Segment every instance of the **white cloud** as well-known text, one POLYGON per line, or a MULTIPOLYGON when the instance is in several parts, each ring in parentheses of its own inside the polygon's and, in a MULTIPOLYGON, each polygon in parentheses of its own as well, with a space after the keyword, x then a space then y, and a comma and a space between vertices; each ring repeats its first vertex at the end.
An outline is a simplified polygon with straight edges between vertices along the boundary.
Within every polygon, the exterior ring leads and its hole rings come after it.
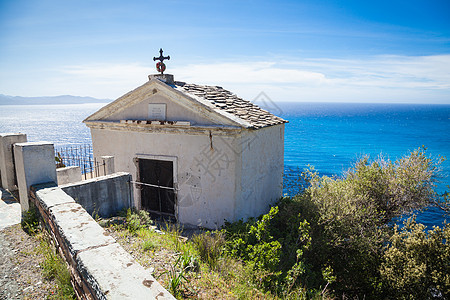
POLYGON ((324 74, 305 70, 290 68, 281 68, 274 62, 236 62, 232 63, 204 64, 189 65, 182 67, 178 67, 172 71, 179 77, 193 82, 200 81, 209 81, 207 82, 215 81, 224 83, 259 84, 297 84, 301 83, 306 84, 318 84, 325 79, 324 74))
POLYGON ((148 67, 135 63, 128 64, 96 64, 90 65, 68 66, 59 71, 63 75, 59 84, 64 85, 64 81, 68 80, 71 84, 65 87, 72 90, 80 90, 86 95, 103 98, 117 98, 140 85, 146 82, 149 71, 148 67))
POLYGON ((362 102, 366 101, 377 102, 423 102, 450 103, 450 55, 437 55, 416 57, 404 56, 379 56, 362 59, 309 59, 274 62, 248 62, 193 65, 175 69, 174 73, 192 82, 221 85, 248 99, 256 96, 260 91, 264 91, 274 99, 280 101, 337 101, 362 102))
MULTIPOLYGON (((382 102, 419 102, 450 103, 450 55, 436 55, 432 56, 378 56, 354 59, 311 59, 225 62, 193 64, 181 66, 169 66, 168 70, 177 80, 200 84, 220 85, 234 92, 245 99, 251 100, 263 91, 275 101, 315 101, 382 102)), ((66 66, 58 70, 51 72, 52 76, 39 78, 38 83, 30 76, 30 82, 26 83, 28 95, 53 95, 62 94, 85 95, 101 98, 117 98, 147 81, 147 75, 155 72, 153 64, 147 65, 136 63, 125 63, 121 64, 101 64, 66 66)), ((20 93, 8 92, 13 95, 25 95, 20 93)), ((2 76, 6 81, 8 76, 2 76)), ((8 93, 4 88, 2 93, 8 93)))

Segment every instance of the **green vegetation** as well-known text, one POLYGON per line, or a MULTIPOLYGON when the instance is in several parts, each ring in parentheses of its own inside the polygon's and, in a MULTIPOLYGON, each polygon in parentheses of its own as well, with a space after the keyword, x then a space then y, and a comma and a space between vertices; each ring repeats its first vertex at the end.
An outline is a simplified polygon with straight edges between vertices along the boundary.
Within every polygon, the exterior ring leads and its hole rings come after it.
POLYGON ((37 251, 43 258, 43 260, 40 266, 45 279, 50 280, 55 279, 57 286, 56 293, 48 296, 49 299, 76 299, 75 293, 72 286, 71 281, 70 273, 64 260, 58 255, 57 251, 51 242, 51 240, 47 233, 41 229, 39 219, 39 214, 36 207, 30 202, 30 209, 23 214, 21 225, 23 230, 30 235, 39 240, 40 245, 37 251))
POLYGON ((21 225, 23 231, 30 235, 35 235, 40 231, 39 216, 37 209, 31 202, 30 204, 30 208, 29 210, 24 212, 22 216, 21 225))
POLYGON ((396 226, 383 255, 383 259, 380 268, 380 274, 387 294, 398 299, 425 299, 433 297, 435 298, 448 299, 450 294, 450 226, 443 228, 435 227, 426 233, 422 224, 417 224, 412 217, 404 222, 404 226, 401 230, 396 226))
POLYGON ((61 152, 57 152, 56 157, 55 155, 56 168, 63 168, 67 166, 63 163, 63 159, 60 153, 61 152))
POLYGON ((153 254, 169 249, 170 264, 153 273, 178 298, 196 297, 200 294, 209 298, 270 299, 330 299, 334 298, 377 299, 445 299, 450 297, 450 226, 426 231, 423 225, 417 224, 413 218, 407 220, 401 229, 394 224, 399 218, 432 205, 444 208, 448 206, 448 196, 439 197, 434 190, 434 181, 441 160, 428 157, 424 149, 419 149, 394 162, 380 158, 371 162, 367 156, 358 162, 341 178, 320 177, 313 169, 305 171, 299 181, 305 184, 296 196, 282 198, 268 213, 257 218, 225 224, 221 231, 197 233, 188 242, 180 237, 180 229, 174 225, 167 224, 160 235, 146 226, 136 225, 139 214, 128 213, 125 232, 116 226, 123 236, 132 236, 139 241, 133 249, 144 253, 140 260, 144 264, 152 259, 153 254))
POLYGON ((76 299, 75 293, 72 286, 70 273, 65 262, 57 253, 54 247, 51 243, 50 238, 41 233, 40 236, 40 246, 38 250, 44 257, 44 261, 40 264, 45 278, 49 280, 55 278, 58 286, 56 293, 49 299, 76 299))
POLYGON ((135 212, 130 209, 128 209, 126 213, 126 220, 127 228, 131 233, 135 233, 138 230, 152 224, 153 222, 149 216, 149 213, 145 211, 141 210, 142 211, 135 212))

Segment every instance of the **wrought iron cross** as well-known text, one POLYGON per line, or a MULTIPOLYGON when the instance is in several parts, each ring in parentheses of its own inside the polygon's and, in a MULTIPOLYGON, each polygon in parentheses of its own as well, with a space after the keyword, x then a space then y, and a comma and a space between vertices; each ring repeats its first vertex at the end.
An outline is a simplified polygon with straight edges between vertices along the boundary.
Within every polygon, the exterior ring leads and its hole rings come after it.
POLYGON ((163 74, 163 73, 166 68, 165 64, 163 62, 165 59, 170 60, 170 56, 164 57, 163 54, 163 50, 161 47, 159 51, 160 52, 160 56, 158 57, 153 57, 154 62, 155 61, 157 60, 161 61, 156 64, 157 71, 163 74))

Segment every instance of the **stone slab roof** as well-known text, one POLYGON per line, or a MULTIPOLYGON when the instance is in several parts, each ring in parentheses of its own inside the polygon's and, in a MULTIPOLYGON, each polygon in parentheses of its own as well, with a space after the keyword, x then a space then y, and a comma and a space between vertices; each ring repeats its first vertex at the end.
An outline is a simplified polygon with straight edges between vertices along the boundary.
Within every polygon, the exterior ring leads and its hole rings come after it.
POLYGON ((193 96, 198 97, 208 102, 217 109, 221 110, 234 116, 250 124, 254 128, 256 129, 289 122, 272 114, 249 101, 240 98, 231 92, 219 86, 212 86, 192 84, 184 83, 186 82, 175 81, 174 83, 175 89, 192 97, 193 96))

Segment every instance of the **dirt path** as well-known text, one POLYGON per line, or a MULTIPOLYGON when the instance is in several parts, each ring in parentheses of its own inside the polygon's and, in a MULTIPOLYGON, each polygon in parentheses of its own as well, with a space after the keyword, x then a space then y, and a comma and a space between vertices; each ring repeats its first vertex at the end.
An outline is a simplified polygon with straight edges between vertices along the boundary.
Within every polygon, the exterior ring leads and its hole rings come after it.
POLYGON ((0 280, 0 299, 21 299, 19 286, 17 282, 13 280, 15 269, 14 259, 15 253, 11 247, 11 244, 5 239, 4 230, 0 231, 0 280))
POLYGON ((0 300, 33 299, 45 299, 55 293, 57 287, 55 282, 47 280, 43 276, 40 265, 44 259, 37 249, 39 248, 39 241, 34 237, 27 235, 22 229, 20 225, 15 225, 0 230, 0 300))

